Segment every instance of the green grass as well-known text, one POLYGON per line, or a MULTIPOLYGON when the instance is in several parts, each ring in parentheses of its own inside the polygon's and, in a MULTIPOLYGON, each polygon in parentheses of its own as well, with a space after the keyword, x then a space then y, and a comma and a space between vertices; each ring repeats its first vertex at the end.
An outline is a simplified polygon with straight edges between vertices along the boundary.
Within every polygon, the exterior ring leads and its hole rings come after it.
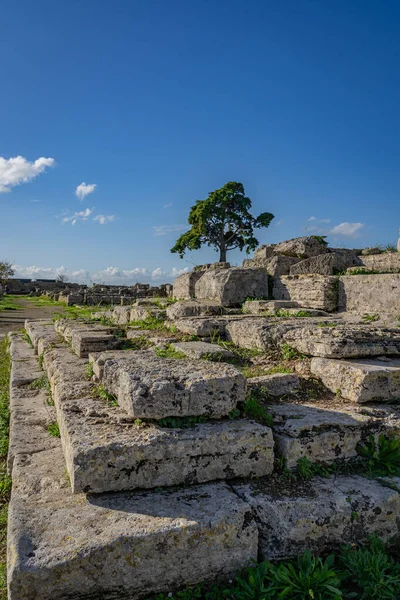
POLYGON ((134 321, 129 323, 129 326, 133 326, 139 329, 148 330, 153 330, 166 331, 173 332, 175 327, 167 327, 164 319, 160 317, 156 317, 151 315, 143 319, 134 321))
POLYGON ((362 320, 367 323, 370 322, 375 322, 379 320, 380 318, 379 314, 365 314, 362 316, 362 320))
POLYGON ((37 390, 42 389, 48 388, 49 384, 48 378, 47 378, 46 374, 43 373, 40 377, 34 380, 33 382, 29 384, 29 388, 37 390))
POLYGON ((48 433, 52 436, 55 437, 60 437, 60 433, 58 423, 56 422, 52 422, 54 423, 49 424, 47 428, 48 433))
POLYGON ((13 301, 15 297, 13 296, 7 295, 0 298, 0 311, 4 311, 19 310, 22 308, 13 301))
POLYGON ((165 358, 182 359, 186 359, 187 357, 184 353, 176 350, 172 347, 172 346, 168 345, 164 348, 157 348, 155 351, 158 357, 165 358))
POLYGON ((11 488, 11 480, 7 472, 6 466, 9 438, 9 384, 11 365, 10 357, 7 351, 8 343, 8 339, 4 338, 0 343, 0 600, 6 600, 7 596, 6 589, 6 542, 7 514, 8 504, 11 488))
POLYGON ((118 404, 117 400, 115 396, 107 392, 103 385, 98 385, 100 386, 95 387, 93 391, 93 395, 98 398, 106 402, 111 406, 118 406, 118 404))
POLYGON ((305 355, 299 352, 288 344, 286 343, 285 343, 281 345, 280 350, 280 354, 283 360, 297 360, 304 359, 305 355))
POLYGON ((260 402, 260 396, 257 392, 253 391, 243 405, 243 411, 246 416, 260 423, 271 427, 273 423, 273 419, 271 414, 267 410, 260 402))

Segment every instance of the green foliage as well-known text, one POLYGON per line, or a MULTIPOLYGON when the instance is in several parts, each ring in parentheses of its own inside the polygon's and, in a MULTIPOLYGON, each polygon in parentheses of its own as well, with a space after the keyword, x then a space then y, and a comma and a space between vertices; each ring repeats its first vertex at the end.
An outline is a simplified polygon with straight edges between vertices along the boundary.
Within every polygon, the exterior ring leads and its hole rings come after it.
POLYGON ((164 348, 157 348, 155 351, 157 355, 158 356, 162 358, 184 359, 188 358, 187 357, 184 353, 176 350, 170 345, 168 345, 164 348))
POLYGON ((13 264, 9 262, 4 260, 5 261, 0 261, 0 283, 2 284, 6 284, 10 278, 14 275, 14 269, 12 265, 13 264))
POLYGON ((264 370, 264 374, 266 375, 279 374, 290 374, 294 371, 288 367, 284 365, 275 365, 273 366, 268 368, 264 370))
POLYGON ((122 342, 119 346, 120 349, 144 350, 152 346, 152 344, 149 340, 145 335, 141 335, 141 336, 126 340, 122 342))
POLYGON ((346 270, 346 275, 352 275, 350 276, 357 275, 362 275, 379 274, 383 272, 381 271, 370 269, 368 269, 364 267, 359 267, 357 268, 352 268, 352 270, 348 272, 346 270))
POLYGON ((326 242, 326 237, 328 236, 312 235, 310 237, 316 240, 321 244, 325 246, 329 245, 328 244, 327 240, 326 242))
POLYGON ((93 393, 94 397, 98 398, 106 402, 111 406, 118 406, 118 404, 117 400, 115 396, 107 392, 103 385, 102 384, 94 388, 93 393))
POLYGON ((49 424, 47 428, 47 430, 51 436, 60 438, 60 433, 58 423, 56 422, 52 422, 54 423, 49 424))
POLYGON ((31 382, 28 387, 36 390, 43 389, 48 387, 49 383, 47 376, 43 373, 40 377, 31 382))
POLYGON ((240 418, 241 414, 240 410, 237 408, 235 408, 228 413, 228 417, 230 420, 234 420, 235 419, 240 418))
POLYGON ((318 327, 323 328, 328 328, 326 327, 332 328, 337 327, 338 323, 332 322, 320 322, 319 324, 318 322, 318 327))
POLYGON ((297 460, 296 470, 298 475, 301 479, 310 480, 317 475, 325 477, 329 477, 332 472, 332 468, 330 466, 316 463, 312 463, 307 457, 303 457, 297 460))
POLYGON ((33 344, 31 339, 27 332, 26 332, 25 328, 23 328, 18 332, 20 333, 23 340, 32 348, 33 348, 33 344))
POLYGON ((8 338, 4 338, 0 343, 0 459, 6 458, 8 450, 9 420, 9 384, 11 368, 11 363, 10 356, 8 352, 8 338))
POLYGON ((377 444, 373 435, 369 435, 369 441, 364 444, 358 444, 357 451, 359 455, 366 459, 367 463, 367 472, 373 476, 400 476, 400 439, 393 437, 388 437, 382 434, 380 434, 377 444))
POLYGON ((181 429, 193 427, 198 424, 203 423, 207 421, 206 417, 202 415, 198 416, 176 417, 166 417, 155 422, 159 426, 163 428, 174 428, 181 429))
POLYGON ((375 322, 379 320, 380 318, 379 314, 365 314, 362 316, 362 320, 365 322, 375 322))
POLYGON ((187 250, 198 250, 205 244, 214 248, 220 252, 220 261, 225 261, 227 251, 239 248, 242 252, 243 248, 248 253, 256 248, 259 244, 258 240, 254 237, 254 228, 268 227, 274 216, 266 211, 255 218, 250 214, 251 200, 245 194, 243 184, 236 182, 229 182, 219 189, 211 192, 206 200, 198 200, 191 208, 188 219, 191 229, 179 237, 171 252, 176 253, 182 258, 187 250))
POLYGON ((302 310, 292 313, 288 310, 282 309, 277 309, 274 314, 275 317, 288 318, 301 318, 310 317, 312 316, 310 312, 305 310, 302 310))
POLYGON ((299 352, 288 344, 287 343, 283 343, 280 348, 280 353, 283 359, 286 360, 297 360, 305 358, 305 355, 299 352))
POLYGON ((272 565, 268 566, 272 577, 272 589, 277 592, 277 598, 286 598, 292 600, 339 600, 343 597, 339 587, 341 582, 337 573, 333 570, 334 560, 334 555, 330 555, 324 561, 320 558, 314 557, 311 553, 309 549, 304 554, 297 557, 295 561, 277 566, 272 565))
POLYGON ((139 329, 148 330, 163 330, 172 331, 172 329, 168 329, 165 324, 165 319, 151 315, 144 319, 133 321, 128 325, 133 326, 139 329))
POLYGON ((348 582, 354 590, 354 595, 349 597, 359 598, 361 600, 398 600, 400 593, 400 566, 389 556, 383 543, 376 536, 369 539, 369 545, 364 547, 356 548, 353 546, 347 546, 342 550, 341 557, 341 563, 344 569, 343 580, 348 582))
POLYGON ((268 581, 271 566, 269 562, 265 561, 258 564, 256 563, 252 566, 247 568, 247 570, 243 576, 237 576, 236 581, 236 587, 233 595, 236 600, 264 600, 275 597, 275 593, 273 589, 270 581, 268 581))
POLYGON ((273 419, 272 416, 261 403, 259 395, 254 390, 244 403, 243 408, 244 414, 248 417, 253 419, 267 426, 271 427, 273 423, 273 419))
POLYGON ((0 311, 20 310, 18 309, 22 308, 14 302, 12 297, 8 296, 1 297, 0 300, 0 311))
POLYGON ((87 363, 85 367, 85 375, 86 379, 91 380, 94 374, 93 365, 93 363, 87 363))

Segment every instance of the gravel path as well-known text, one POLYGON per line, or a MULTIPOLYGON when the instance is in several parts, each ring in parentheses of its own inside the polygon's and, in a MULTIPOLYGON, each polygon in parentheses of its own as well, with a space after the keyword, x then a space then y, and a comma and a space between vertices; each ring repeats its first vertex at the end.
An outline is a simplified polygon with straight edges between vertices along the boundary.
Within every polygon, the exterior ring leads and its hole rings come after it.
POLYGON ((62 307, 56 306, 43 306, 39 307, 35 306, 32 302, 22 297, 20 298, 14 298, 12 301, 20 307, 18 310, 8 310, 0 311, 0 340, 10 331, 18 331, 24 327, 24 323, 26 318, 35 319, 43 319, 47 318, 51 319, 54 313, 62 311, 62 307))

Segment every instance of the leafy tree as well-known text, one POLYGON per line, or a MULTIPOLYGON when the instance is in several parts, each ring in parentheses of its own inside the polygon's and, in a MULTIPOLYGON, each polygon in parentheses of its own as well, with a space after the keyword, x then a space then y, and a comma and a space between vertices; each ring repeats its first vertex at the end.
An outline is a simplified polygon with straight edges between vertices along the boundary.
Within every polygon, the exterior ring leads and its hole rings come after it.
POLYGON ((171 252, 176 253, 182 258, 186 251, 200 249, 202 245, 206 244, 213 247, 220 252, 220 261, 225 262, 228 251, 238 248, 241 250, 245 249, 247 253, 255 249, 259 244, 253 233, 255 228, 268 227, 274 216, 267 212, 261 213, 257 218, 250 215, 251 201, 245 194, 243 184, 236 182, 229 182, 219 189, 209 193, 208 198, 204 200, 198 200, 191 208, 188 220, 191 229, 179 237, 171 252))
POLYGON ((0 283, 5 284, 14 274, 14 270, 12 264, 6 261, 0 261, 0 283))

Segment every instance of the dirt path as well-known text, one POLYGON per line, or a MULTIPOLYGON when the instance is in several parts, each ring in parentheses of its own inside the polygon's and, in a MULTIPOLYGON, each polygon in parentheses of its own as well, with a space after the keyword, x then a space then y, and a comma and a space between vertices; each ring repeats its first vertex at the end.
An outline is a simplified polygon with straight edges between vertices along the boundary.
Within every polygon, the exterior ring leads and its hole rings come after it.
POLYGON ((17 331, 24 327, 25 319, 43 319, 47 318, 51 319, 54 313, 62 311, 62 307, 56 306, 45 306, 37 307, 30 301, 22 297, 18 298, 13 298, 13 302, 21 308, 14 310, 6 310, 0 311, 0 340, 10 331, 17 331))

